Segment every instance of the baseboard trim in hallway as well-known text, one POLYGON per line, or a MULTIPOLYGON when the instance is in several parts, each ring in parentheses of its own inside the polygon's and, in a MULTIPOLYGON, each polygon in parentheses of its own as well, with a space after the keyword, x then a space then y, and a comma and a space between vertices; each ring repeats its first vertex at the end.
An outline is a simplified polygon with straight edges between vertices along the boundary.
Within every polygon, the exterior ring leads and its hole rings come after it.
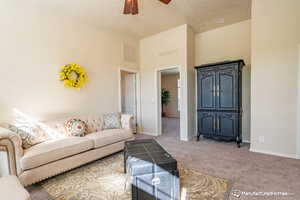
POLYGON ((248 140, 243 140, 242 143, 246 143, 249 144, 252 143, 248 140))
POLYGON ((157 133, 145 132, 140 132, 136 134, 140 134, 153 136, 157 136, 157 133))
POLYGON ((295 159, 300 159, 299 155, 295 154, 296 155, 289 154, 285 154, 273 152, 268 151, 258 150, 251 148, 248 150, 251 152, 264 154, 276 156, 295 159))

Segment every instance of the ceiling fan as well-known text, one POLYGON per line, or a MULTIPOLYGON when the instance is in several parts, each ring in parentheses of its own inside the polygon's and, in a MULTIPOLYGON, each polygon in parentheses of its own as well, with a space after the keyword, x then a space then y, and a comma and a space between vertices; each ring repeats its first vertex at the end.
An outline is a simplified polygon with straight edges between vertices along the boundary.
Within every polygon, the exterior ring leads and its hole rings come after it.
MULTIPOLYGON (((125 0, 125 3, 124 10, 123 14, 130 14, 134 15, 138 14, 138 0, 125 0)), ((170 0, 158 0, 161 2, 165 4, 168 4, 172 1, 170 0)))

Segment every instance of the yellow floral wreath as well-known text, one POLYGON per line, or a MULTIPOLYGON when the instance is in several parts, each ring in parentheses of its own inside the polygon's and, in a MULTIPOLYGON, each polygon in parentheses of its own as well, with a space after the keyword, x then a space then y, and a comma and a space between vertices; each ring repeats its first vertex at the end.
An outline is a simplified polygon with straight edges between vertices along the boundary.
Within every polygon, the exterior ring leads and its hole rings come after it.
POLYGON ((80 88, 87 80, 86 73, 84 69, 80 66, 76 64, 72 63, 61 67, 62 72, 59 72, 59 79, 63 82, 66 87, 71 88, 80 89, 80 88))

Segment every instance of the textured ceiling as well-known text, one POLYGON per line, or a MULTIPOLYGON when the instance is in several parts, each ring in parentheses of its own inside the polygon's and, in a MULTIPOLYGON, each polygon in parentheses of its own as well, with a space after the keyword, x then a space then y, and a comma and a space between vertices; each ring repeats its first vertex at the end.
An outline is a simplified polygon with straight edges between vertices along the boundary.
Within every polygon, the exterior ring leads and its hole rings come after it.
POLYGON ((173 0, 169 5, 165 5, 156 0, 139 0, 139 9, 140 15, 122 15, 124 0, 28 0, 24 1, 14 0, 3 0, 11 6, 21 8, 22 10, 26 9, 27 13, 37 13, 47 15, 64 16, 73 17, 83 22, 102 28, 107 28, 124 32, 140 38, 169 29, 170 28, 186 23, 192 26, 196 32, 201 32, 222 26, 238 22, 243 20, 250 19, 251 15, 251 0, 173 0))

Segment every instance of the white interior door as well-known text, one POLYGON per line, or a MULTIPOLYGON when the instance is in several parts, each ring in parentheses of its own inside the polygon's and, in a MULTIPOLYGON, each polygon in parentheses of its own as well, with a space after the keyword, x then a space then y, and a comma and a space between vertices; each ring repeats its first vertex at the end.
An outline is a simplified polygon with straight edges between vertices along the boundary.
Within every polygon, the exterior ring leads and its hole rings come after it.
POLYGON ((133 123, 134 132, 136 132, 137 116, 137 107, 136 88, 136 74, 134 73, 123 72, 122 75, 122 113, 129 114, 133 115, 134 118, 133 123))

